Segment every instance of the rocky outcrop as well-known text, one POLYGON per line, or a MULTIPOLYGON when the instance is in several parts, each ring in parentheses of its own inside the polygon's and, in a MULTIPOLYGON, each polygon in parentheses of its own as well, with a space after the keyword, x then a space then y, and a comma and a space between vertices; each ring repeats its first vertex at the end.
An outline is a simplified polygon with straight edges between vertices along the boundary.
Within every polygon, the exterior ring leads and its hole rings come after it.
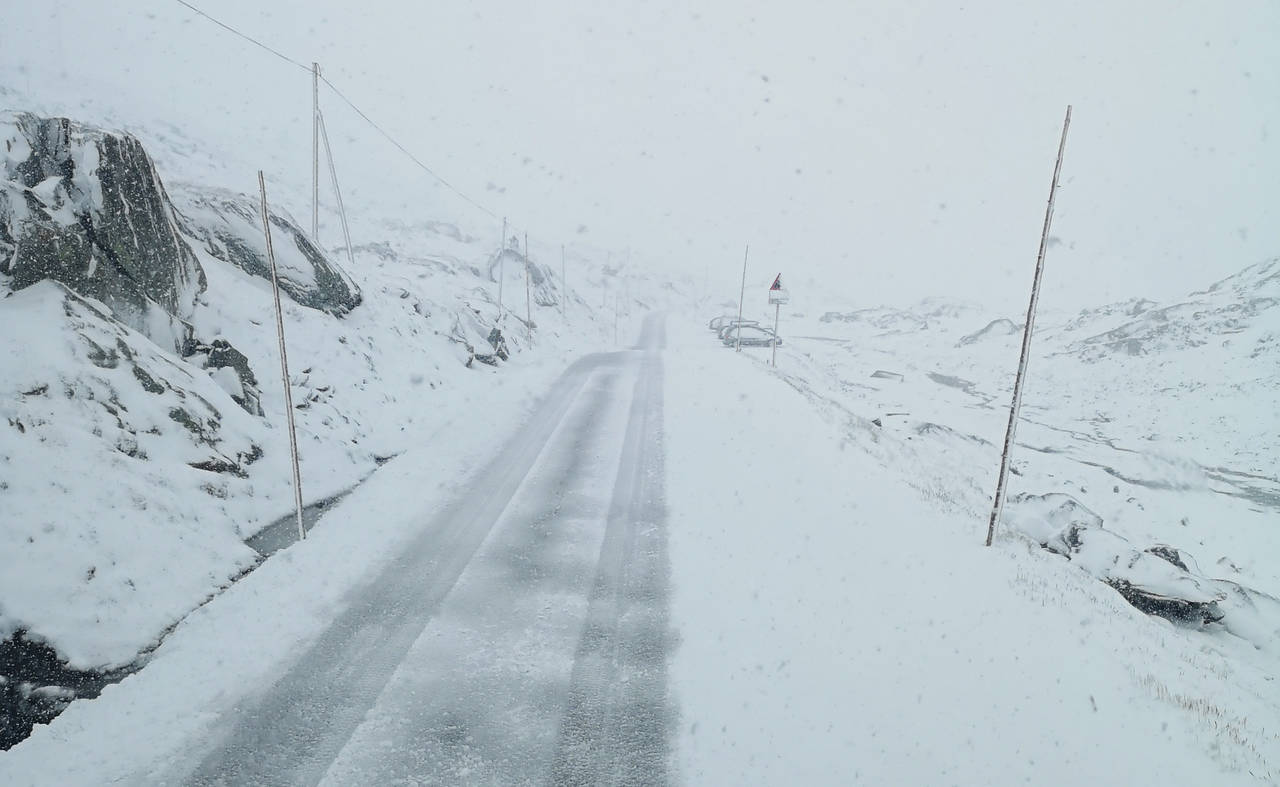
POLYGON ((137 138, 88 126, 63 118, 40 118, 28 113, 0 113, 0 272, 10 275, 10 286, 16 291, 46 279, 58 280, 78 293, 104 303, 116 318, 148 336, 159 345, 180 352, 190 349, 191 331, 186 323, 206 282, 203 270, 179 232, 172 205, 152 161, 137 138))
POLYGON ((232 398, 243 409, 253 415, 262 416, 261 395, 258 381, 251 368, 247 357, 224 340, 216 339, 210 344, 196 344, 192 360, 200 361, 205 369, 210 370, 215 380, 232 398))
POLYGON ((956 346, 968 346, 988 338, 1012 335, 1022 332, 1024 326, 1006 318, 1000 318, 991 322, 982 329, 966 335, 959 340, 956 346))
POLYGON ((1228 580, 1207 577, 1187 552, 1161 543, 1141 550, 1124 537, 1103 527, 1103 519, 1069 494, 1051 493, 1042 495, 1021 494, 1011 497, 1005 510, 1010 525, 1052 552, 1061 556, 1094 577, 1111 586, 1134 607, 1147 614, 1159 616, 1177 623, 1200 627, 1215 624, 1267 652, 1280 652, 1280 599, 1228 580))
POLYGON ((98 697, 104 685, 124 678, 129 669, 109 671, 71 669, 60 660, 56 651, 44 644, 27 639, 26 632, 20 630, 0 643, 0 751, 6 750, 27 738, 35 724, 47 724, 74 699, 98 697))
POLYGON ((35 326, 18 341, 0 344, 0 444, 0 509, 5 512, 5 526, 0 528, 0 555, 46 555, 40 573, 0 571, 0 639, 23 627, 34 640, 52 643, 79 668, 115 667, 131 662, 136 654, 136 632, 160 632, 255 560, 250 550, 221 534, 233 529, 220 502, 235 494, 248 494, 249 478, 273 435, 267 423, 230 403, 216 376, 172 355, 118 321, 101 303, 83 298, 60 283, 46 280, 0 300, 0 310, 7 325, 35 326), (55 542, 69 552, 57 559, 40 550, 55 542), (150 543, 169 544, 159 553, 138 546, 150 543), (76 617, 53 611, 76 608, 76 617))
MULTIPOLYGON (((254 276, 271 279, 261 222, 260 204, 256 198, 228 191, 199 189, 183 186, 174 189, 185 232, 203 246, 212 256, 229 263, 254 276)), ((276 207, 270 213, 273 246, 281 289, 298 304, 340 316, 347 314, 361 303, 362 296, 358 287, 304 232, 291 217, 276 207)))
MULTIPOLYGON (((562 296, 561 290, 547 266, 534 262, 515 248, 507 248, 495 254, 489 259, 488 272, 490 281, 497 281, 499 275, 505 276, 508 285, 513 285, 519 290, 523 290, 526 285, 524 279, 527 275, 529 280, 530 294, 533 304, 543 307, 558 307, 562 296)), ((517 308, 524 300, 524 292, 513 292, 512 304, 515 312, 521 312, 522 308, 517 308)))

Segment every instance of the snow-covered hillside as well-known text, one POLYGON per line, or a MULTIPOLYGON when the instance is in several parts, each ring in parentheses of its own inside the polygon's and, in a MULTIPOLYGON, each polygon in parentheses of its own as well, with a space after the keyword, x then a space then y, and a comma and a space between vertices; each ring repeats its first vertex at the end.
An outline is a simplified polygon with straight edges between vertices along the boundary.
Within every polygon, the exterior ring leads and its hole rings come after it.
MULTIPOLYGON (((767 349, 735 357, 703 330, 696 349, 672 364, 670 397, 693 402, 672 414, 672 551, 677 577, 716 576, 713 590, 687 579, 674 595, 678 618, 707 622, 686 628, 672 670, 688 709, 681 747, 683 771, 695 781, 990 784, 1271 783, 1280 775, 1276 670, 1280 662, 1280 496, 1280 360, 1274 338, 1280 325, 1280 260, 1267 260, 1172 304, 1133 300, 1068 314, 1040 314, 1004 519, 994 548, 983 548, 1024 316, 993 314, 978 304, 934 297, 906 309, 848 305, 826 293, 797 290, 781 315, 784 341, 772 370, 767 349), (800 415, 792 400, 798 395, 816 414, 800 415)), ((747 316, 772 323, 761 296, 747 316)))
MULTIPOLYGON (((293 503, 273 307, 257 195, 233 193, 188 180, 169 185, 145 148, 129 135, 76 122, 12 113, 0 117, 3 136, 0 241, 3 322, 23 331, 0 352, 4 528, 0 528, 0 637, 47 645, 74 670, 108 670, 131 664, 181 618, 263 559, 244 542, 291 511, 293 503)), ((509 249, 500 260, 498 238, 477 238, 442 219, 411 226, 385 224, 385 233, 356 245, 350 271, 343 248, 320 249, 289 216, 287 192, 272 206, 271 223, 282 288, 304 500, 324 500, 349 489, 409 447, 421 445, 446 421, 484 417, 491 407, 524 408, 540 393, 539 383, 571 354, 613 342, 616 309, 623 339, 630 334, 650 279, 624 276, 577 253, 567 255, 579 283, 570 291, 560 279, 560 266, 509 249), (598 305, 607 293, 607 320, 598 305)))
MULTIPOLYGON (((1153 571, 1172 570, 1171 577, 1150 579, 1150 588, 1184 586, 1227 607, 1224 624, 1262 649, 1280 653, 1280 571, 1268 555, 1280 553, 1280 481, 1274 470, 1280 463, 1280 383, 1275 338, 1280 327, 1280 260, 1268 260, 1171 305, 1137 301, 1085 310, 1070 317, 1043 315, 1037 327, 1010 488, 1009 520, 1043 544, 1074 524, 1078 529, 1056 549, 1114 584, 1139 581, 1148 546, 1169 545, 1174 562, 1156 561, 1153 571), (1097 560, 1135 563, 1133 577, 1090 562, 1096 546, 1097 560), (1214 586, 1221 579, 1258 591, 1240 601, 1232 585, 1214 586), (1105 535, 1086 535, 1079 528, 1105 530, 1105 535), (1108 547, 1097 547, 1098 539, 1115 537, 1108 547)), ((890 463, 916 463, 930 469, 912 481, 923 493, 984 522, 989 508, 1021 334, 1018 316, 995 317, 973 304, 932 300, 910 310, 828 310, 817 319, 791 319, 793 367, 782 374, 824 408, 855 426, 858 442, 890 463)))

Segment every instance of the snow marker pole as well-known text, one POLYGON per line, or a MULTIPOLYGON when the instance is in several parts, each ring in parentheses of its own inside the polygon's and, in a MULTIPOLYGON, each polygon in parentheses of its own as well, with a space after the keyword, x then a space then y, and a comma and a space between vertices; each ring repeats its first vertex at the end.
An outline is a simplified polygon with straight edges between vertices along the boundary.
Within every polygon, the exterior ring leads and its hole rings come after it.
POLYGON ((318 231, 319 157, 320 132, 318 86, 320 70, 317 62, 313 62, 312 70, 313 92, 313 145, 312 194, 313 198, 312 213, 312 240, 319 246, 318 231))
POLYGON ((498 316, 500 321, 503 314, 503 284, 505 265, 505 259, 507 223, 506 217, 504 217, 499 257, 499 280, 498 305, 499 309, 498 316))
POLYGON ((323 119, 322 113, 317 109, 317 115, 321 136, 326 156, 340 216, 344 239, 349 264, 354 270, 354 261, 348 222, 343 200, 340 191, 338 179, 326 128, 323 119))
POLYGON ((1020 410, 1023 388, 1029 357, 1031 341, 1055 199, 1072 109, 1068 104, 1064 121, 1061 138, 1051 184, 1024 331, 1019 363, 1013 394, 994 503, 986 540, 986 546, 992 546, 996 526, 1001 517, 1006 494, 1011 451, 1013 446, 1020 410))
POLYGON ((530 279, 531 275, 529 254, 528 247, 528 237, 527 232, 524 235, 524 264, 526 276, 526 295, 527 317, 526 321, 530 339, 532 338, 533 323, 531 317, 531 290, 530 279))
POLYGON ((740 294, 740 304, 737 324, 735 328, 735 351, 740 353, 741 345, 741 334, 743 307, 743 303, 745 296, 745 283, 747 268, 747 256, 749 252, 749 243, 744 250, 744 258, 742 280, 742 286, 740 294))
POLYGON ((562 316, 567 316, 567 303, 568 293, 565 262, 565 248, 563 243, 561 247, 562 257, 562 287, 564 288, 564 292, 562 296, 562 316))
POLYGON ((778 337, 778 330, 780 310, 781 303, 775 303, 775 326, 772 344, 772 358, 771 365, 776 367, 776 352, 778 337))
POLYGON ((298 450, 289 375, 277 269, 272 244, 263 172, 259 170, 258 174, 261 196, 261 213, 266 243, 266 249, 271 271, 284 393, 288 429, 289 433, 295 498, 296 521, 300 540, 304 540, 306 536, 303 520, 303 511, 298 450))
MULTIPOLYGON (((602 310, 607 307, 607 291, 608 285, 607 272, 602 270, 602 295, 601 308, 602 310)), ((606 252, 606 261, 605 270, 611 267, 611 252, 606 252)))

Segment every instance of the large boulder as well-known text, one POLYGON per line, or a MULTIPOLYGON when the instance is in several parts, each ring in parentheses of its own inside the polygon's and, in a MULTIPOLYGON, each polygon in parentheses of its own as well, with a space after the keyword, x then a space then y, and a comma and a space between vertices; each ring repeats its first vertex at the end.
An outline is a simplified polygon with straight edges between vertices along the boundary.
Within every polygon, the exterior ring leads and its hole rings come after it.
POLYGON ((488 273, 490 281, 497 282, 499 276, 503 276, 505 284, 514 288, 510 302, 512 310, 517 313, 523 311, 520 307, 524 299, 522 290, 526 287, 525 277, 529 279, 528 284, 533 304, 543 307, 558 307, 562 296, 560 288, 556 282, 549 267, 535 262, 515 248, 508 248, 499 251, 490 257, 488 264, 488 273))
MULTIPOLYGON (((184 220, 184 230, 216 258, 233 265, 252 275, 269 280, 271 275, 262 228, 259 198, 233 192, 181 186, 174 189, 174 196, 184 220)), ((329 258, 283 210, 272 207, 269 212, 276 265, 281 289, 298 304, 340 316, 347 314, 362 302, 360 289, 341 268, 329 258)))
POLYGON ((104 303, 118 319, 148 336, 159 345, 180 352, 190 349, 189 319, 206 279, 196 257, 179 232, 173 208, 152 161, 137 138, 59 118, 41 118, 25 112, 0 112, 0 271, 10 276, 10 286, 16 291, 46 279, 58 280, 78 293, 104 303))

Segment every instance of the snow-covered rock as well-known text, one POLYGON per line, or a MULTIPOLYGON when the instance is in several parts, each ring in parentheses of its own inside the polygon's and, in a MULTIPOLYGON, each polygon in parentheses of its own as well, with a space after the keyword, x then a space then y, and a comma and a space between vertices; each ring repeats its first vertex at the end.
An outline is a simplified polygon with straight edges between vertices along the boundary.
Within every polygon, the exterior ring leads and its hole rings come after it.
MULTIPOLYGON (((252 275, 270 280, 270 270, 260 216, 260 204, 256 197, 225 191, 179 186, 172 191, 183 217, 182 228, 214 257, 234 265, 252 275)), ((351 278, 318 247, 283 209, 277 206, 269 206, 273 249, 281 289, 298 304, 340 316, 345 315, 361 303, 361 292, 351 278)))
POLYGON ((1006 318, 998 318, 979 330, 966 335, 959 340, 956 346, 967 346, 988 338, 1008 336, 1020 333, 1024 327, 1006 318))
POLYGON ((141 647, 256 561, 257 555, 240 541, 238 510, 226 506, 228 496, 253 494, 247 470, 261 455, 270 431, 264 422, 246 413, 208 373, 172 356, 115 318, 103 305, 77 295, 59 282, 39 282, 0 301, 0 317, 6 325, 41 326, 0 347, 0 510, 6 512, 0 538, 2 559, 40 568, 36 571, 0 570, 0 640, 21 629, 34 641, 56 643, 59 654, 77 668, 112 667, 132 662, 141 647))
POLYGON ((1103 527, 1103 519, 1070 495, 1053 493, 1043 495, 1019 494, 1010 499, 1006 508, 1007 525, 1028 536, 1052 552, 1061 555, 1092 576, 1110 585, 1137 609, 1177 622, 1198 625, 1217 623, 1263 651, 1280 652, 1280 599, 1234 582, 1204 576, 1191 554, 1163 543, 1139 550, 1127 538, 1103 527))
POLYGON ((203 270, 178 230, 173 209, 157 171, 140 141, 127 134, 110 132, 63 118, 42 118, 26 113, 0 112, 0 272, 9 274, 12 289, 21 289, 47 279, 57 279, 82 295, 101 301, 118 318, 162 346, 181 352, 192 337, 185 324, 206 281, 203 270))
POLYGON ((1069 526, 1101 527, 1103 519, 1072 496, 1061 493, 1051 493, 1040 495, 1021 493, 1010 497, 1006 504, 1005 519, 1012 528, 1024 533, 1043 546, 1047 544, 1069 526))
MULTIPOLYGON (((505 276, 504 284, 509 287, 514 286, 522 291, 526 285, 524 279, 527 274, 532 302, 537 305, 547 307, 559 306, 562 295, 558 284, 554 281, 548 268, 528 258, 515 248, 507 248, 493 255, 488 262, 488 273, 490 280, 496 282, 499 276, 505 276)), ((512 292, 513 303, 522 303, 525 299, 522 292, 512 292)))

